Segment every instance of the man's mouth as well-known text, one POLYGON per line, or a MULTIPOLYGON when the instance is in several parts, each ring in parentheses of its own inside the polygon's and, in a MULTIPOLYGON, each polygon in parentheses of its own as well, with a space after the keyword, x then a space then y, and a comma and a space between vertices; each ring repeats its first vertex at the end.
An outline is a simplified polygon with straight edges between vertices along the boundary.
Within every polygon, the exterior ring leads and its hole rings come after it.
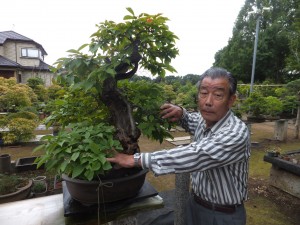
POLYGON ((214 112, 207 110, 202 110, 202 113, 208 114, 212 114, 214 112))

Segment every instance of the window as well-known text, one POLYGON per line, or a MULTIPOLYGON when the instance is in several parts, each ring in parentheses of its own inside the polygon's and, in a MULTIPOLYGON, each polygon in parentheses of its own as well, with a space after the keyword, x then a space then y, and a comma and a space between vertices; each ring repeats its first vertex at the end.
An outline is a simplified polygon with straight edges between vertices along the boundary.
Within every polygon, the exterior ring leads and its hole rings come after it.
POLYGON ((42 59, 42 54, 40 50, 31 48, 22 48, 21 51, 21 56, 24 57, 34 58, 38 58, 42 59))

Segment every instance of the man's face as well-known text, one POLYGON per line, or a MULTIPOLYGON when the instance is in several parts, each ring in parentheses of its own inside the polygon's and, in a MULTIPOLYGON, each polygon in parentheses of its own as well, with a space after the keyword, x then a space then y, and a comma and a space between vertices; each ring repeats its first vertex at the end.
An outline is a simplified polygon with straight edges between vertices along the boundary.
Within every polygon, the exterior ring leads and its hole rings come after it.
POLYGON ((224 117, 227 112, 231 107, 236 99, 235 95, 230 96, 229 88, 229 81, 224 78, 220 78, 212 79, 209 77, 203 78, 203 80, 199 89, 198 100, 198 105, 202 116, 206 122, 206 127, 211 127, 222 118, 224 117))

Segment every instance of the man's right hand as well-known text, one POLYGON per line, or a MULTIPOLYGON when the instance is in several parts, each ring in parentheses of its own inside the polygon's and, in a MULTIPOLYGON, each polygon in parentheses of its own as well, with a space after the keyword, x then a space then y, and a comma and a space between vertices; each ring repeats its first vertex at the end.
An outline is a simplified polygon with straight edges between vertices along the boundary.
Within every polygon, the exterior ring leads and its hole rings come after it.
POLYGON ((180 107, 179 106, 168 103, 164 103, 160 108, 161 112, 159 113, 161 114, 163 119, 167 119, 172 122, 175 122, 180 120, 183 114, 183 109, 180 107))

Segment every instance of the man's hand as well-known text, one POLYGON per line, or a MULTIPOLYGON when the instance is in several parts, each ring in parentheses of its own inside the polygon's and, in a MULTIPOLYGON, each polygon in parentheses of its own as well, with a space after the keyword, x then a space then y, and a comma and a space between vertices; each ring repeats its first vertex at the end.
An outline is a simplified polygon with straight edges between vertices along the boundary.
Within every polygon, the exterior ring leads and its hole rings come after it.
POLYGON ((133 155, 131 155, 120 153, 116 153, 114 157, 110 158, 106 158, 108 162, 115 163, 120 166, 126 168, 131 168, 135 166, 134 164, 134 160, 133 155))
POLYGON ((161 114, 163 119, 167 119, 172 122, 175 122, 180 120, 183 114, 183 109, 180 107, 179 106, 168 103, 164 103, 160 108, 161 112, 159 113, 161 114))

